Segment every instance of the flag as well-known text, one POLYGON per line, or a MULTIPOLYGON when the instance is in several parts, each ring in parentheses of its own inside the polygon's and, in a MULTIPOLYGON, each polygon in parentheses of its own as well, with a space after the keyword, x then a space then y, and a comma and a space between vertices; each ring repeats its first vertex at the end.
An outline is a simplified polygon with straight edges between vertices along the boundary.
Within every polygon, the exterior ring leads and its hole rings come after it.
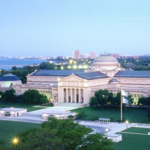
POLYGON ((123 104, 129 105, 129 101, 126 97, 122 97, 122 103, 125 103, 123 104))
POLYGON ((127 94, 129 93, 123 90, 121 90, 122 97, 128 97, 129 94, 127 94))

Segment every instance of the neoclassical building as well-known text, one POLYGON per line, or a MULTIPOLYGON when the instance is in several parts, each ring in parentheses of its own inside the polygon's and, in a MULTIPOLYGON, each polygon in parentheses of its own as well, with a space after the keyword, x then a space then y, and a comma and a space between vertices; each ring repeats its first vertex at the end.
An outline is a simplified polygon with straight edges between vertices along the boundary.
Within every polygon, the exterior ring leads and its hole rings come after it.
POLYGON ((119 62, 112 56, 100 56, 95 59, 92 63, 91 68, 83 71, 81 70, 44 70, 36 71, 32 73, 27 76, 27 83, 19 85, 13 85, 17 95, 24 93, 27 89, 36 89, 41 93, 46 95, 52 103, 76 103, 89 104, 91 98, 94 94, 94 92, 100 89, 106 89, 115 94, 121 90, 121 89, 129 92, 134 97, 135 103, 138 98, 142 96, 150 96, 150 71, 140 71, 126 70, 120 66, 119 62))

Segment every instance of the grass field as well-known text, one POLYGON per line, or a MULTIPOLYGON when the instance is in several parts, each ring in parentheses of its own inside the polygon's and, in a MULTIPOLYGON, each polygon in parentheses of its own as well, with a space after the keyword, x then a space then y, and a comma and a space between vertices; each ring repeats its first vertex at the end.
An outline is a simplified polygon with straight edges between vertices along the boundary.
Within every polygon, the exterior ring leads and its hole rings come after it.
MULTIPOLYGON (((33 105, 34 104, 31 105, 23 103, 11 103, 11 104, 4 102, 0 102, 0 108, 9 107, 23 108, 26 108, 28 112, 31 111, 42 109, 44 108, 42 107, 32 107, 35 106, 35 104, 33 105)), ((51 107, 53 106, 50 104, 44 106, 51 107)))
MULTIPOLYGON (((115 143, 113 147, 116 149, 114 150, 149 150, 150 148, 150 135, 144 135, 132 134, 124 133, 120 133, 118 134, 122 134, 122 138, 123 140, 121 142, 117 143, 115 143)), ((150 129, 144 128, 137 128, 131 127, 133 128, 130 128, 126 130, 122 131, 123 132, 138 133, 148 134, 149 131, 150 133, 150 129)))
POLYGON ((0 121, 0 139, 1 139, 6 142, 7 145, 10 145, 11 144, 11 140, 16 134, 21 132, 22 131, 26 131, 24 130, 33 128, 37 127, 40 127, 40 124, 30 123, 21 122, 9 121, 0 121))
MULTIPOLYGON (((109 117, 113 116, 115 117, 115 121, 118 121, 120 118, 120 108, 118 107, 104 107, 103 109, 97 108, 86 107, 84 108, 80 108, 72 110, 71 111, 78 113, 83 111, 86 112, 87 116, 85 119, 92 119, 94 115, 95 116, 99 116, 99 118, 111 118, 109 117)), ((139 122, 140 124, 142 116, 147 118, 147 112, 145 108, 126 108, 126 112, 124 109, 123 112, 123 117, 124 117, 130 122, 139 122)), ((148 120, 145 122, 150 123, 150 121, 148 120)))

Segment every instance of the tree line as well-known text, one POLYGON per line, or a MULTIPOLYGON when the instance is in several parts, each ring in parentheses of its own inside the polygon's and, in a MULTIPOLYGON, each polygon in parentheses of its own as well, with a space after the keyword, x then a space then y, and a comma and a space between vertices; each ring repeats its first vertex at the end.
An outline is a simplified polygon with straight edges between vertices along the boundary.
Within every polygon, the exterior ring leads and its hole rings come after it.
MULTIPOLYGON (((110 104, 114 106, 120 105, 121 94, 122 93, 118 92, 115 97, 113 93, 108 91, 109 90, 99 90, 95 92, 93 97, 91 97, 90 105, 91 107, 96 106, 100 106, 101 108, 105 105, 110 104)), ((131 95, 130 95, 126 98, 129 100, 130 106, 133 102, 133 99, 131 95)))
POLYGON ((9 104, 11 103, 18 102, 30 104, 42 104, 47 103, 50 101, 46 98, 48 97, 43 94, 40 94, 39 91, 35 90, 32 90, 30 89, 26 91, 21 95, 17 96, 16 94, 15 96, 15 90, 13 89, 9 89, 11 90, 6 90, 5 92, 1 92, 0 90, 0 101, 9 103, 9 104))
MULTIPOLYGON (((46 70, 62 70, 61 66, 62 67, 63 65, 63 70, 78 69, 80 68, 73 68, 73 65, 75 64, 68 64, 70 63, 64 64, 59 63, 61 64, 58 63, 60 62, 63 60, 56 60, 56 61, 58 64, 57 65, 52 63, 47 62, 43 62, 38 66, 25 66, 21 68, 16 68, 18 67, 14 66, 9 70, 4 70, 3 68, 0 72, 0 77, 6 74, 13 74, 20 78, 20 81, 21 79, 22 83, 26 83, 27 79, 26 78, 27 75, 35 71, 36 70, 41 70, 39 69, 46 70), (71 67, 68 67, 69 66, 71 67)), ((76 65, 88 65, 93 61, 86 61, 76 60, 76 65)))

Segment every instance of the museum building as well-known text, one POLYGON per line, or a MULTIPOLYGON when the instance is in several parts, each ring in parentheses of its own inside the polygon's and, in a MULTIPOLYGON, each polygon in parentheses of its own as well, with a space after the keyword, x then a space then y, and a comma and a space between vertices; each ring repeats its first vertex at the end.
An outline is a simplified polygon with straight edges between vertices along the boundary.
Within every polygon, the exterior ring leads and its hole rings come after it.
POLYGON ((149 96, 150 90, 150 71, 140 71, 126 70, 121 67, 117 59, 112 56, 101 56, 94 59, 92 63, 90 68, 86 70, 42 70, 36 71, 28 75, 27 76, 27 84, 14 85, 11 87, 15 89, 17 95, 19 95, 30 89, 36 89, 42 94, 46 95, 50 101, 51 101, 55 104, 62 103, 80 103, 84 105, 89 104, 91 96, 94 96, 95 91, 102 89, 106 89, 115 94, 119 92, 120 90, 124 90, 130 93, 134 97, 135 103, 138 98, 142 96, 149 96))

